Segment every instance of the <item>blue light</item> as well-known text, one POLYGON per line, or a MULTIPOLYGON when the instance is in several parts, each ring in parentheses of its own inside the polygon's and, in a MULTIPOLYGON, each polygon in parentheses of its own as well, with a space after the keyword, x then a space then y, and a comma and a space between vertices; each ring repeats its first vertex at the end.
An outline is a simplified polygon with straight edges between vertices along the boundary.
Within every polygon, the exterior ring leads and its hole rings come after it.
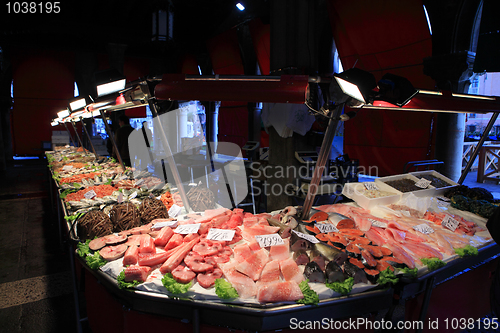
POLYGON ((432 31, 431 24, 428 14, 427 10, 424 4, 423 6, 424 10, 428 26, 430 34, 431 35, 432 35, 432 31))
POLYGON ((237 3, 236 6, 240 11, 242 11, 246 8, 240 3, 237 3))

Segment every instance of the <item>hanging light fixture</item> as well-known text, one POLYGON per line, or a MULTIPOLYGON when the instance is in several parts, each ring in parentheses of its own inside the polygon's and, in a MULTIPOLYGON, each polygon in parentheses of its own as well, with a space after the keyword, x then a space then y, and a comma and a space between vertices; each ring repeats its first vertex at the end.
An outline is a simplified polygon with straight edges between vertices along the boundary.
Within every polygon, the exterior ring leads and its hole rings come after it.
POLYGON ((338 74, 335 74, 330 87, 330 91, 334 100, 334 102, 339 103, 347 102, 351 97, 353 104, 369 104, 372 100, 373 89, 377 87, 374 75, 366 71, 356 68, 352 68, 338 74))
POLYGON ((108 69, 108 70, 97 72, 94 75, 97 93, 97 97, 101 97, 107 95, 118 92, 124 89, 126 84, 126 80, 125 76, 121 74, 115 69, 108 69))
POLYGON ((70 99, 69 104, 69 110, 72 114, 73 113, 76 111, 84 110, 84 109, 88 103, 87 98, 78 96, 79 97, 77 97, 70 99))
POLYGON ((415 89, 409 80, 403 77, 399 76, 390 73, 386 73, 378 83, 379 93, 375 97, 375 99, 385 101, 398 106, 401 107, 407 104, 419 91, 415 89))
POLYGON ((66 110, 63 110, 57 113, 59 119, 61 120, 67 117, 70 113, 68 109, 64 109, 66 110))

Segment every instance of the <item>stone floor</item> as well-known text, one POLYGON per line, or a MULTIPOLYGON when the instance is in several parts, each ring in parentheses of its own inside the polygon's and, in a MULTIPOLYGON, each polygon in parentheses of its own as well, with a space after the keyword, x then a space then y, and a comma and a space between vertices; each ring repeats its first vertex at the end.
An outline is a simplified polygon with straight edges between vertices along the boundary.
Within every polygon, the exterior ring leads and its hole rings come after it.
MULTIPOLYGON (((49 177, 47 168, 44 160, 14 161, 0 177, 0 255, 2 262, 0 273, 0 333, 14 332, 76 332, 77 330, 69 257, 67 249, 60 241, 56 213, 49 196, 49 177)), ((495 197, 500 197, 500 185, 475 183, 476 174, 472 173, 467 177, 465 184, 469 186, 482 186, 495 193, 495 197)), ((91 332, 84 322, 83 332, 91 332)))

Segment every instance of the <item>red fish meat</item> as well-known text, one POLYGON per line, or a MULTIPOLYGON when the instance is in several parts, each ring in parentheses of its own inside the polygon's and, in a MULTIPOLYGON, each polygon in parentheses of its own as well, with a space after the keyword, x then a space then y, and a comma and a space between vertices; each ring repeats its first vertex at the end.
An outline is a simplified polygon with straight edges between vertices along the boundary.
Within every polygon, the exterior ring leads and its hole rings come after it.
POLYGON ((297 283, 304 281, 304 277, 298 266, 294 260, 290 258, 288 259, 280 262, 280 270, 284 279, 287 281, 294 281, 297 283))
POLYGON ((144 266, 154 266, 162 264, 166 261, 168 257, 168 253, 167 252, 164 252, 160 253, 139 253, 138 257, 138 261, 139 265, 144 266))
POLYGON ((177 247, 183 243, 183 239, 184 237, 180 234, 174 233, 168 242, 165 246, 165 251, 176 248, 177 247))
POLYGON ((139 253, 156 253, 156 249, 154 241, 154 239, 148 235, 149 236, 143 237, 142 237, 140 242, 139 253))
POLYGON ((157 236, 154 241, 155 246, 162 247, 164 247, 168 242, 173 235, 174 233, 172 229, 170 227, 166 226, 162 228, 157 236))
POLYGON ((137 264, 138 260, 139 249, 138 247, 134 245, 135 246, 130 246, 126 251, 124 255, 123 264, 124 265, 122 266, 133 265, 137 264))
POLYGON ((269 260, 269 255, 266 249, 261 249, 255 252, 243 262, 237 264, 235 268, 238 271, 250 277, 255 281, 259 279, 262 271, 264 267, 269 260))
POLYGON ((189 267, 182 265, 178 265, 176 268, 171 271, 171 273, 173 277, 177 282, 185 284, 188 283, 193 280, 196 275, 196 273, 192 271, 189 267))
POLYGON ((144 282, 146 281, 148 276, 151 272, 151 267, 143 266, 139 266, 133 265, 125 268, 124 271, 125 281, 128 282, 137 281, 144 282))
POLYGON ((164 274, 170 272, 182 262, 185 257, 192 249, 199 240, 199 237, 187 243, 180 245, 177 251, 173 252, 170 256, 160 268, 161 273, 164 274))
POLYGON ((107 246, 103 248, 99 251, 101 257, 108 261, 113 261, 118 259, 122 257, 125 253, 128 247, 126 244, 119 244, 121 245, 113 246, 107 246))
POLYGON ((269 252, 269 260, 284 260, 289 258, 290 256, 289 243, 289 239, 283 239, 284 243, 280 245, 275 245, 270 247, 269 252))
POLYGON ((193 271, 196 273, 205 272, 211 269, 213 269, 213 265, 204 261, 204 257, 193 251, 190 251, 186 256, 184 259, 184 263, 193 271))
POLYGON ((196 278, 199 285, 204 288, 207 289, 211 287, 215 284, 215 280, 222 277, 223 273, 222 272, 219 268, 214 268, 204 273, 199 273, 196 278))

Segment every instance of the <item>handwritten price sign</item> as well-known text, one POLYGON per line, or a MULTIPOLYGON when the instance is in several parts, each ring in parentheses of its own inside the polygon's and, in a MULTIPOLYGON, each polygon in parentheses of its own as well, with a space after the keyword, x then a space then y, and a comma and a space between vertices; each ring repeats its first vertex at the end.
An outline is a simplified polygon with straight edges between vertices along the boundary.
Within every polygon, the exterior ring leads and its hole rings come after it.
POLYGON ((311 235, 306 234, 293 230, 292 232, 296 234, 297 236, 306 240, 312 243, 319 243, 319 240, 315 237, 311 235))
POLYGON ((378 187, 376 183, 372 182, 367 182, 369 183, 363 183, 366 189, 366 190, 370 191, 368 190, 378 190, 378 187))
POLYGON ((175 233, 182 234, 188 234, 197 233, 201 225, 200 223, 195 223, 197 224, 187 224, 178 226, 174 231, 175 233))
POLYGON ((422 178, 416 182, 415 185, 415 186, 419 187, 423 189, 426 189, 431 183, 432 182, 424 178, 422 178))
POLYGON ((267 235, 256 235, 255 238, 257 242, 258 242, 261 248, 269 247, 271 246, 284 244, 284 242, 282 238, 277 234, 271 234, 267 235))
POLYGON ((413 229, 424 234, 429 234, 434 233, 434 229, 431 228, 431 227, 424 223, 419 225, 413 226, 413 229))
POLYGON ((446 215, 442 222, 442 226, 446 227, 447 228, 452 231, 455 231, 459 224, 459 221, 458 221, 450 216, 451 215, 446 215))
POLYGON ((173 204, 169 210, 168 213, 169 217, 176 217, 181 211, 182 209, 183 208, 175 204, 173 204))
POLYGON ((316 223, 315 226, 319 229, 321 233, 338 232, 338 230, 333 224, 329 223, 316 223))
POLYGON ((235 232, 235 230, 220 229, 212 228, 211 228, 208 233, 206 238, 210 240, 219 241, 230 241, 234 238, 235 232))
POLYGON ((87 192, 84 195, 85 198, 87 199, 91 199, 95 197, 97 195, 95 191, 93 190, 91 190, 87 192))

